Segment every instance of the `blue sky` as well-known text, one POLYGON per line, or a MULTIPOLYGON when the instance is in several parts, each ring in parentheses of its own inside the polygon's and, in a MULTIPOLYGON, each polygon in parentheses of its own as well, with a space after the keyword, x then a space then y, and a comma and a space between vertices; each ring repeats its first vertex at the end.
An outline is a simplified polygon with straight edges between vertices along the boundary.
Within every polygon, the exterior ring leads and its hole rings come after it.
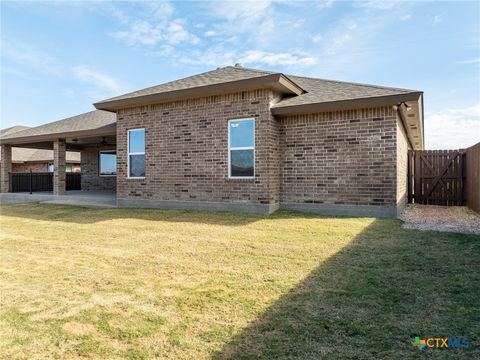
POLYGON ((239 62, 246 66, 315 77, 417 89, 425 92, 426 148, 453 148, 466 147, 480 141, 480 2, 472 2, 334 1, 303 2, 298 1, 212 2, 113 2, 93 1, 21 2, 1 1, 1 128, 19 124, 33 126, 92 110, 92 103, 105 98, 239 62))

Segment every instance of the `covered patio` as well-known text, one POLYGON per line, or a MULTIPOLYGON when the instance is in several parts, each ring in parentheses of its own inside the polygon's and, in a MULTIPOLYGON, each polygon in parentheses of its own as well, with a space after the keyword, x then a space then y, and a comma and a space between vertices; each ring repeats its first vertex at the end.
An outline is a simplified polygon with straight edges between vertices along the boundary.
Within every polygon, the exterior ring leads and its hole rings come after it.
POLYGON ((1 156, 1 179, 0 188, 2 203, 30 199, 34 201, 73 203, 92 203, 93 199, 98 199, 98 203, 111 206, 116 204, 116 115, 110 112, 97 110, 72 117, 14 133, 0 138, 1 156), (21 148, 53 150, 53 173, 27 173, 20 174, 12 172, 12 148, 21 148), (80 153, 80 161, 81 173, 74 176, 66 171, 66 151, 75 151, 80 153), (23 178, 18 175, 24 175, 23 186, 12 186, 12 179, 23 178), (101 165, 102 159, 105 164, 101 165), (32 184, 33 180, 38 183, 32 184))

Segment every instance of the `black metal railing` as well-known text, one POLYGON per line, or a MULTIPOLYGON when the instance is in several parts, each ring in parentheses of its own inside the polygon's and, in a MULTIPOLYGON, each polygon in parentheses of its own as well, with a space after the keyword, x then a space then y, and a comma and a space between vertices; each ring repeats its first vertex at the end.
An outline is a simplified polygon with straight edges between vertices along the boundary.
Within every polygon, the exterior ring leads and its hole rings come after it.
MULTIPOLYGON (((11 186, 12 192, 31 192, 53 191, 53 173, 45 172, 31 172, 27 173, 11 173, 11 186)), ((66 173, 66 190, 81 190, 81 173, 66 173)))

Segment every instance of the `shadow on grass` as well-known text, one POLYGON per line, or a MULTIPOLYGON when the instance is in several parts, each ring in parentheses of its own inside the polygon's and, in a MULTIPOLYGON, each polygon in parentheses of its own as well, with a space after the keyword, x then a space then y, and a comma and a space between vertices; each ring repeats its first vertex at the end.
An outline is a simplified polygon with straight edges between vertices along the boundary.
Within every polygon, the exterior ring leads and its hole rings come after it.
POLYGON ((439 358, 480 358, 479 338, 480 326, 480 236, 412 231, 399 228, 399 222, 394 220, 377 220, 356 237, 349 245, 323 263, 298 285, 280 298, 253 322, 212 357, 216 359, 397 359, 434 357, 439 358), (445 337, 468 336, 472 344, 469 349, 426 349, 421 353, 410 344, 414 336, 427 337, 445 337))
MULTIPOLYGON (((149 221, 159 221, 193 223, 200 224, 198 223, 225 226, 240 226, 258 221, 264 219, 294 219, 321 218, 317 215, 293 211, 282 210, 270 215, 265 215, 248 213, 208 211, 184 210, 147 209, 139 208, 99 208, 79 206, 33 203, 23 204, 1 205, 0 212, 3 216, 49 221, 67 222, 81 224, 88 224, 111 220, 124 219, 135 219, 149 221)), ((338 216, 333 217, 321 217, 324 218, 338 218, 338 216)))

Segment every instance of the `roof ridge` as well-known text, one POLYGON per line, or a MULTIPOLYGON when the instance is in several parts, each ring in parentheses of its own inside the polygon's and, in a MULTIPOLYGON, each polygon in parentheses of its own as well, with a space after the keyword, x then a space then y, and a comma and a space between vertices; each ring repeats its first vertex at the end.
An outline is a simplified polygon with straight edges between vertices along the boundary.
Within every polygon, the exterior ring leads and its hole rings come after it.
MULTIPOLYGON (((252 68, 241 66, 226 66, 222 68, 231 68, 237 70, 246 70, 255 72, 259 73, 270 74, 282 74, 284 73, 271 71, 267 70, 264 70, 252 68)), ((221 67, 220 69, 222 69, 221 67)))
POLYGON ((353 82, 343 81, 339 80, 335 80, 320 78, 311 77, 295 75, 288 74, 286 76, 290 77, 307 79, 324 81, 333 83, 346 84, 361 86, 380 89, 384 89, 397 90, 408 92, 420 92, 417 90, 403 88, 399 88, 387 86, 376 85, 363 83, 353 82))

